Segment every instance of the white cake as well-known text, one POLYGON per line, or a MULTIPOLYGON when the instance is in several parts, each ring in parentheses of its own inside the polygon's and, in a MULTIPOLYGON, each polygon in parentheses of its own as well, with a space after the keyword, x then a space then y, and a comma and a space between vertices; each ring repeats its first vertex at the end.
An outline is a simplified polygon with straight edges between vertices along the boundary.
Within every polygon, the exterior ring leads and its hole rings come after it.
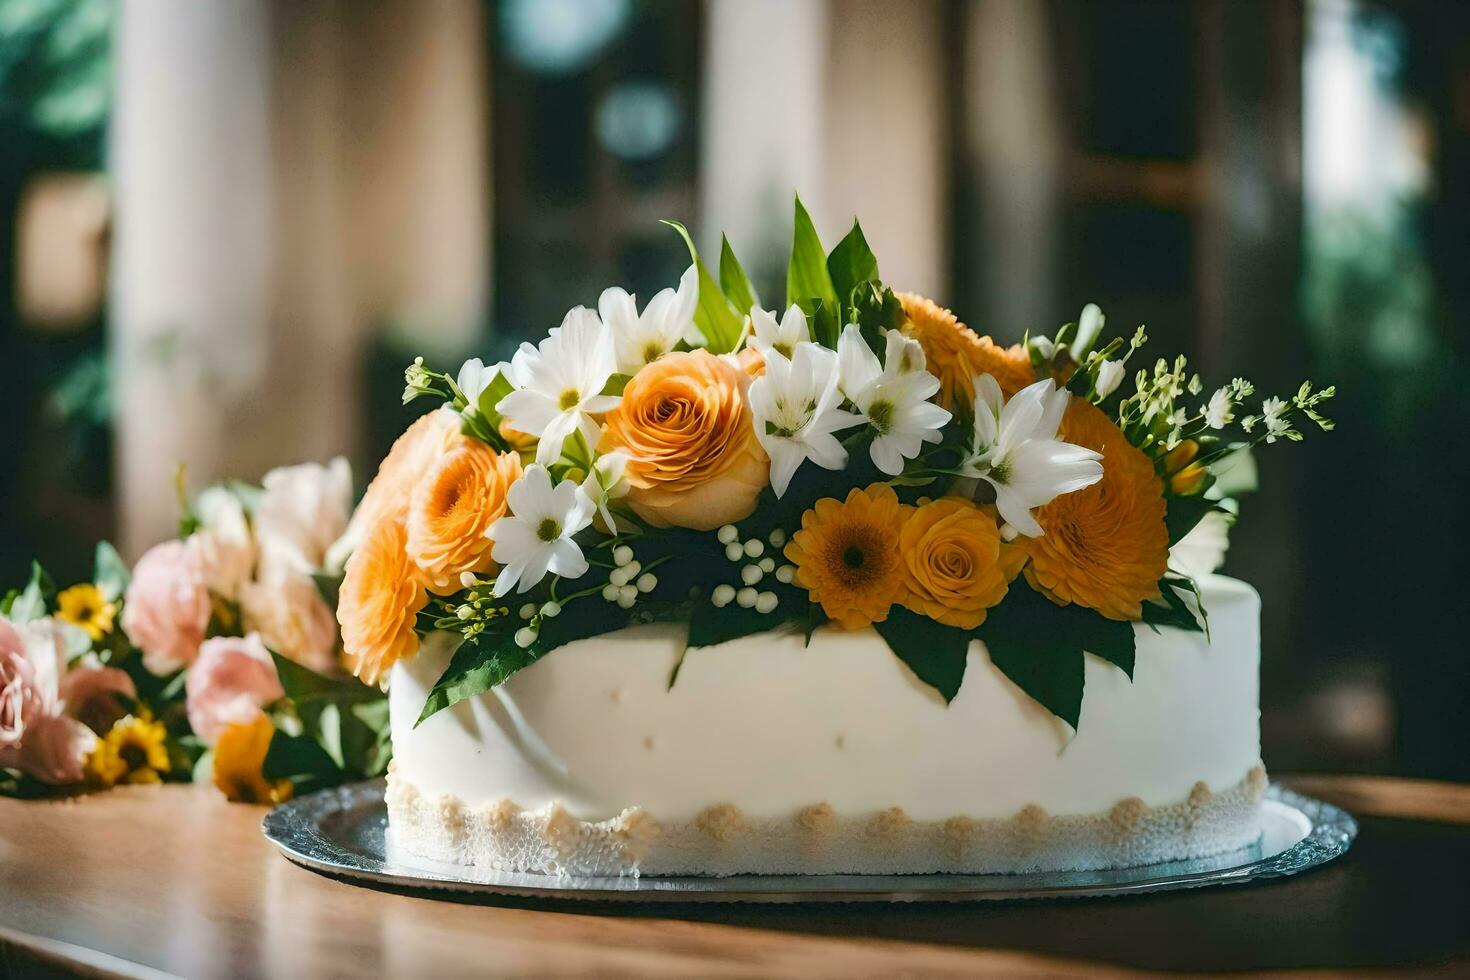
POLYGON ((1242 582, 1212 575, 1201 582, 1211 636, 1137 624, 1136 678, 1089 654, 1080 727, 1075 734, 994 668, 982 643, 972 643, 964 684, 951 705, 918 680, 871 629, 852 633, 823 628, 805 646, 799 633, 768 633, 690 651, 671 690, 668 681, 682 649, 683 623, 633 627, 559 648, 496 688, 413 725, 448 660, 451 643, 428 641, 419 656, 395 665, 390 686, 394 762, 387 797, 394 844, 433 859, 511 870, 584 875, 655 874, 1015 872, 1043 869, 1096 869, 1202 856, 1248 846, 1258 838, 1258 806, 1266 784, 1259 744, 1259 598, 1242 582))

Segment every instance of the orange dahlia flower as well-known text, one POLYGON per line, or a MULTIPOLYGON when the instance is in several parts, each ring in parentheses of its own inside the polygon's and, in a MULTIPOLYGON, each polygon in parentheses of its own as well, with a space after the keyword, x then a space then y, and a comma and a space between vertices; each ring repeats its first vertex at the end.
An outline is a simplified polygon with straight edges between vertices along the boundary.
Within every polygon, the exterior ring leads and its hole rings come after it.
POLYGON ((1128 442, 1116 425, 1100 410, 1082 399, 1071 399, 1057 438, 1101 452, 1104 473, 1101 481, 1082 490, 1058 496, 1035 514, 1046 534, 1026 541, 1031 560, 1024 573, 1032 586, 1059 604, 1077 603, 1114 620, 1137 620, 1141 614, 1141 601, 1159 596, 1158 583, 1165 573, 1168 553, 1163 487, 1148 456, 1128 442))
POLYGON ((407 514, 411 494, 417 482, 435 459, 459 438, 459 418, 453 411, 435 410, 416 419, 397 439, 380 465, 377 474, 368 486, 350 521, 344 536, 359 545, 373 527, 385 520, 404 520, 407 514))
POLYGON ((950 496, 919 506, 906 521, 900 535, 899 548, 906 573, 907 595, 901 603, 911 610, 946 625, 972 630, 985 621, 988 609, 999 603, 1007 592, 1010 579, 1001 558, 1001 541, 995 519, 970 501, 950 496))
POLYGON ((628 504, 646 522, 656 527, 675 526, 707 531, 748 517, 769 480, 769 460, 757 438, 745 396, 752 378, 728 360, 701 350, 668 354, 642 368, 627 385, 618 406, 608 413, 599 449, 623 451, 629 459, 624 475, 629 485, 628 504))
POLYGON ((498 453, 477 439, 461 439, 454 449, 438 457, 411 493, 406 528, 407 553, 421 571, 429 589, 444 595, 458 590, 460 574, 467 571, 481 573, 494 569, 487 531, 507 510, 506 491, 522 474, 521 457, 515 453, 498 453))
POLYGON ((395 662, 416 653, 419 641, 413 629, 418 612, 427 604, 427 596, 416 566, 407 554, 405 528, 399 521, 383 520, 374 526, 346 564, 344 577, 339 591, 338 620, 341 627, 344 657, 353 674, 369 684, 378 684, 395 662))
POLYGON ((968 407, 974 400, 974 379, 976 375, 988 373, 995 377, 1007 398, 1036 380, 1028 353, 1020 344, 1005 348, 996 345, 989 337, 979 336, 958 320, 952 312, 917 294, 898 293, 908 322, 904 331, 919 341, 925 353, 926 369, 940 379, 941 384, 938 401, 941 406, 952 409, 957 405, 968 407))
POLYGON ((854 488, 843 502, 824 497, 802 515, 802 527, 785 547, 784 555, 796 566, 794 583, 808 591, 812 601, 820 604, 828 617, 844 629, 857 630, 886 619, 893 604, 902 600, 908 590, 906 566, 899 553, 900 536, 906 519, 915 508, 901 504, 892 488, 885 484, 875 484, 865 489, 854 488))

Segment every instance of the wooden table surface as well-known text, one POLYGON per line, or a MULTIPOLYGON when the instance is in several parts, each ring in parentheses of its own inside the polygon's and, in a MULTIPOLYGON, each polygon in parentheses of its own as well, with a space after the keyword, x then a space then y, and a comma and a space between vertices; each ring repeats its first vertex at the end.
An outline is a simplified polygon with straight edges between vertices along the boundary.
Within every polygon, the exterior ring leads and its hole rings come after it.
POLYGON ((1328 866, 1293 878, 1250 886, 1089 901, 957 905, 645 906, 507 900, 462 904, 416 894, 375 892, 289 864, 259 833, 262 809, 228 803, 204 787, 128 788, 78 800, 47 802, 0 801, 0 976, 456 976, 465 974, 678 976, 1135 975, 1167 969, 1303 971, 1334 976, 1347 969, 1470 976, 1470 903, 1465 896, 1470 863, 1470 786, 1369 777, 1297 777, 1285 783, 1350 808, 1360 819, 1361 835, 1349 854, 1328 866))

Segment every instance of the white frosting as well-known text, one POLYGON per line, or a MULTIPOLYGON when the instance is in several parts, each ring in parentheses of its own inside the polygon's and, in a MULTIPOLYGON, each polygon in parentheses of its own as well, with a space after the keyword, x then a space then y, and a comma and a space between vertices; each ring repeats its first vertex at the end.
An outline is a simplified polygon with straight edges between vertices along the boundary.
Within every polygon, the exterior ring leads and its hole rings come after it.
POLYGON ((1189 798, 1198 782, 1217 794, 1242 783, 1259 763, 1259 599, 1249 585, 1214 575, 1201 582, 1212 636, 1138 626, 1135 681, 1114 666, 1088 654, 1081 721, 1077 735, 1022 693, 991 663, 982 643, 973 643, 963 687, 951 705, 917 679, 874 632, 818 631, 806 647, 798 634, 764 634, 689 652, 673 690, 667 684, 682 647, 682 625, 634 627, 560 648, 489 693, 466 700, 413 728, 427 694, 449 660, 445 643, 429 641, 417 657, 394 667, 390 691, 396 780, 426 799, 444 798, 471 809, 509 802, 526 811, 553 807, 580 821, 610 821, 635 808, 666 824, 693 821, 712 807, 733 806, 748 819, 785 818, 822 803, 838 815, 868 816, 897 807, 912 821, 1011 818, 1030 805, 1054 816, 1099 814, 1135 797, 1143 807, 1173 806, 1189 798))

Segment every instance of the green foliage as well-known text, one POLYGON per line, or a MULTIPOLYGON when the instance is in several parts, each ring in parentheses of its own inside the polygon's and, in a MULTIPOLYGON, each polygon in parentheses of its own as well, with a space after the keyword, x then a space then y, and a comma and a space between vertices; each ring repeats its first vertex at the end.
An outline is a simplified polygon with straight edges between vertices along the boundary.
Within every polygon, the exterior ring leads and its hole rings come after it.
POLYGON ((1223 510, 1218 502, 1199 495, 1191 496, 1175 496, 1171 495, 1166 497, 1166 508, 1165 521, 1171 546, 1177 543, 1209 513, 1223 510))
MULTIPOLYGON (((879 279, 878 263, 865 238, 858 222, 854 220, 851 230, 830 253, 826 262, 828 273, 836 295, 846 311, 851 310, 855 291, 860 284, 879 279)), ((855 321, 852 317, 841 316, 843 323, 855 321)))
POLYGON ((573 641, 603 634, 627 625, 628 615, 625 610, 596 596, 590 596, 578 601, 555 618, 543 619, 538 635, 529 647, 519 647, 510 629, 488 630, 463 642, 430 692, 416 725, 442 710, 466 698, 480 694, 500 684, 555 649, 573 641))
POLYGON ((937 690, 949 704, 957 694, 965 674, 968 651, 972 637, 969 631, 944 625, 900 606, 894 606, 884 622, 875 624, 875 628, 892 650, 914 673, 920 680, 937 690))
POLYGON ((812 322, 813 337, 817 342, 834 349, 840 328, 841 305, 827 266, 827 256, 809 215, 797 196, 794 208, 795 217, 792 248, 787 279, 787 305, 799 304, 812 322))
POLYGON ((270 709, 276 729, 262 770, 266 779, 289 778, 298 792, 383 775, 392 756, 387 699, 382 692, 353 680, 326 677, 288 659, 272 653, 285 697, 270 709))
POLYGON ((1202 632, 1206 630, 1201 618, 1196 615, 1184 598, 1185 592, 1197 595, 1194 583, 1189 579, 1171 575, 1164 578, 1160 583, 1161 599, 1142 603, 1142 621, 1156 630, 1160 627, 1171 627, 1191 632, 1202 632))
POLYGON ((33 561, 31 577, 27 585, 22 591, 8 595, 0 611, 18 625, 43 617, 47 614, 48 604, 56 591, 54 583, 39 563, 33 561))
POLYGON ((682 237, 697 268, 698 282, 698 302, 694 319, 706 340, 708 349, 715 354, 733 351, 739 342, 743 329, 744 319, 731 305, 700 258, 691 237, 683 224, 665 219, 662 223, 672 228, 682 237))
POLYGON ((100 541, 97 545, 95 554, 93 580, 106 599, 113 601, 121 597, 130 582, 130 571, 114 547, 106 541, 100 541))
POLYGON ((722 242, 719 266, 720 284, 724 295, 730 300, 741 315, 748 315, 752 307, 759 305, 758 297, 744 270, 734 253, 727 238, 722 235, 722 242))

